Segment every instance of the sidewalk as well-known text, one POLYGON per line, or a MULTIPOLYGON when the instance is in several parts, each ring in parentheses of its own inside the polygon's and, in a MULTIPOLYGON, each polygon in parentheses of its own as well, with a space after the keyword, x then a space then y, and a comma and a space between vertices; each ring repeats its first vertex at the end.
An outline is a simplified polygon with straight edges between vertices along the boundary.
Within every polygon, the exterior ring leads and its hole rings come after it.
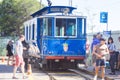
MULTIPOLYGON (((105 75, 105 76, 107 79, 108 80, 120 80, 120 71, 118 70, 116 70, 116 75, 109 75, 109 74, 111 70, 108 68, 106 68, 105 75)), ((90 66, 87 68, 83 67, 85 66, 80 66, 80 69, 88 73, 93 74, 94 74, 93 67, 94 66, 90 66)), ((100 76, 100 75, 99 74, 99 76, 100 76)))
MULTIPOLYGON (((8 67, 6 60, 5 62, 2 62, 0 59, 0 80, 14 80, 12 79, 13 73, 13 66, 9 65, 8 67)), ((27 79, 23 79, 26 80, 49 80, 49 76, 46 75, 46 74, 39 70, 33 69, 32 70, 32 74, 30 75, 25 74, 29 77, 27 79)), ((18 80, 23 80, 22 78, 22 74, 20 70, 18 70, 16 74, 16 77, 20 79, 17 79, 18 80)), ((15 79, 15 80, 16 80, 16 79, 15 79)))

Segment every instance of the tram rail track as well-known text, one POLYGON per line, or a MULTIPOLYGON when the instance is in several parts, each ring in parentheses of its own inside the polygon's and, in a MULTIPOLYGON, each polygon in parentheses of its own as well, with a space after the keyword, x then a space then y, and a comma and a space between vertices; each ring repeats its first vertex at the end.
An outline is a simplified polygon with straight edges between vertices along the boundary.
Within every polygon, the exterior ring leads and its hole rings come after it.
MULTIPOLYGON (((60 69, 56 70, 42 70, 41 68, 41 71, 47 75, 48 75, 49 79, 50 80, 67 80, 65 79, 69 80, 68 78, 72 76, 75 77, 75 75, 77 79, 70 79, 71 80, 93 80, 94 76, 94 72, 89 71, 81 68, 77 69, 69 69, 66 71, 67 70, 62 70, 62 68, 60 72, 60 69), (81 77, 85 79, 80 79, 78 78, 82 78, 81 77), (64 77, 64 79, 61 78, 64 77), (71 74, 71 75, 70 76, 70 74, 71 74), (66 77, 67 78, 65 78, 65 77, 66 77), (60 78, 62 79, 59 79, 60 78)), ((106 74, 105 79, 106 80, 115 80, 108 77, 107 76, 106 74)), ((99 73, 98 78, 98 80, 101 80, 101 76, 99 73)), ((37 68, 38 68, 38 67, 37 66, 37 68)))
MULTIPOLYGON (((66 71, 51 71, 53 72, 49 71, 44 71, 49 77, 50 80, 67 80, 65 79, 70 80, 68 79, 73 80, 93 80, 93 75, 85 73, 85 72, 80 71, 73 69, 69 69, 66 71)), ((98 80, 101 80, 99 77, 98 80)))

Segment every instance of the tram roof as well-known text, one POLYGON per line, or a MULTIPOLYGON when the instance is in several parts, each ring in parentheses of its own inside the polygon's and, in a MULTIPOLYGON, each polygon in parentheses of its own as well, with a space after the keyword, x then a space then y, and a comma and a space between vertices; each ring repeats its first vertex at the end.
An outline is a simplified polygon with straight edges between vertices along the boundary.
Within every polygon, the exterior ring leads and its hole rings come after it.
POLYGON ((74 9, 77 9, 75 7, 67 6, 49 6, 45 7, 30 15, 33 17, 39 16, 51 13, 64 13, 66 11, 69 13, 67 14, 71 14, 74 9))

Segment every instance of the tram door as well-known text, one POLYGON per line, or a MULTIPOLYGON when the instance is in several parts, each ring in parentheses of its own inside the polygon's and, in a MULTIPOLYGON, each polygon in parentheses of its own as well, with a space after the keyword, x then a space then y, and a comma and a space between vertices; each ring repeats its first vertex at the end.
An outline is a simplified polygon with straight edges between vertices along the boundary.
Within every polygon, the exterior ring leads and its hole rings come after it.
POLYGON ((54 33, 52 30, 53 30, 53 26, 54 22, 53 24, 54 18, 48 17, 50 18, 46 17, 42 17, 44 18, 39 18, 38 20, 39 24, 38 22, 37 35, 38 33, 37 37, 38 41, 37 39, 38 44, 41 44, 39 45, 38 46, 41 51, 41 53, 45 53, 43 52, 44 48, 44 45, 48 45, 46 44, 48 43, 46 39, 49 39, 46 37, 52 37, 54 33))

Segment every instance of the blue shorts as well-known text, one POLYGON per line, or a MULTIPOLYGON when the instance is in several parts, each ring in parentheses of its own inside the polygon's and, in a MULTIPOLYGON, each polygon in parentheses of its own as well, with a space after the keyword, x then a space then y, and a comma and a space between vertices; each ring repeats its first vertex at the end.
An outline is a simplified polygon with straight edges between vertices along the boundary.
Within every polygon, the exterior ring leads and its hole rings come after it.
POLYGON ((96 66, 105 66, 105 60, 103 59, 96 59, 96 66))

